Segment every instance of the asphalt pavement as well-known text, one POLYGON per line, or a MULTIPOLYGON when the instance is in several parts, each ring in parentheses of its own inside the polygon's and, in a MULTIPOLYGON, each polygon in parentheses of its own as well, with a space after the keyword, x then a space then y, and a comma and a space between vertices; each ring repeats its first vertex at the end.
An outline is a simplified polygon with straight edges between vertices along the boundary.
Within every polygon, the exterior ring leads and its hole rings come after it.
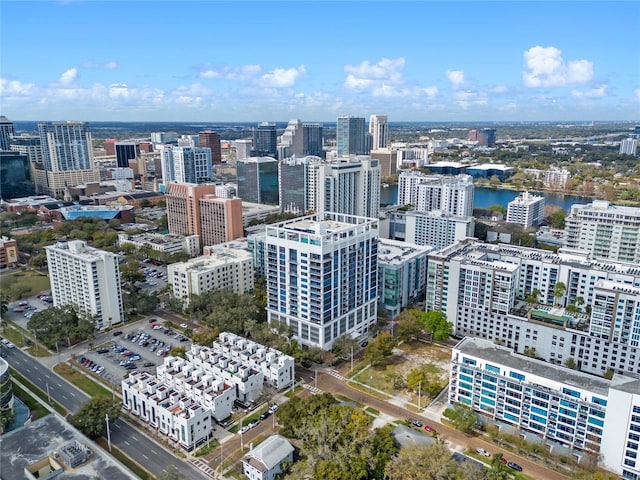
MULTIPOLYGON (((176 457, 174 454, 150 439, 145 434, 119 418, 111 427, 111 435, 112 445, 117 447, 126 454, 153 474, 157 476, 169 465, 173 465, 184 475, 190 479, 203 479, 207 478, 189 464, 176 457)), ((37 360, 17 348, 10 349, 4 348, 4 352, 8 355, 4 359, 23 376, 44 392, 48 392, 49 396, 73 414, 83 405, 90 397, 63 378, 47 368, 37 360)))

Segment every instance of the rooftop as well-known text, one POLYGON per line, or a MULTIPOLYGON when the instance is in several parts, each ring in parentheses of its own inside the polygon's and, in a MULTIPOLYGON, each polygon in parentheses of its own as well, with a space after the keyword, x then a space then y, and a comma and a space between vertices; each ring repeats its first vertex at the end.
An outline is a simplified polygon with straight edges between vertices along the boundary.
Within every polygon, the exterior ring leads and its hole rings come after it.
MULTIPOLYGON (((252 458, 257 460, 265 466, 266 470, 270 470, 281 462, 294 451, 294 448, 288 440, 281 436, 276 434, 269 437, 263 442, 245 455, 246 461, 251 462, 252 458)), ((252 464, 258 468, 259 466, 252 464)))
POLYGON ((527 373, 603 395, 607 395, 611 384, 610 380, 549 363, 514 353, 511 349, 496 345, 489 341, 478 338, 466 337, 457 344, 455 348, 461 352, 490 362, 499 364, 527 373))
POLYGON ((398 264, 409 259, 423 254, 427 254, 434 249, 430 246, 419 246, 404 242, 380 238, 378 252, 378 262, 385 264, 398 264))

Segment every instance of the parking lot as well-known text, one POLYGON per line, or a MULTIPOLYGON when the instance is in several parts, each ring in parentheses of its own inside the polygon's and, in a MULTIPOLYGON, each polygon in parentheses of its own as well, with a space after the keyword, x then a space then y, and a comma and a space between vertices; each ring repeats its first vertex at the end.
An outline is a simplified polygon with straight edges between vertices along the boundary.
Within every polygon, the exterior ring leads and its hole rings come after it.
POLYGON ((75 360, 86 368, 91 369, 94 373, 103 377, 114 385, 120 385, 121 380, 132 370, 146 370, 154 374, 157 365, 161 364, 164 358, 173 347, 182 346, 190 348, 191 342, 179 332, 163 327, 160 319, 151 318, 144 324, 140 321, 135 328, 127 332, 115 331, 112 335, 113 340, 102 344, 97 349, 83 353, 75 360))
POLYGON ((142 262, 140 264, 139 271, 144 274, 146 278, 144 282, 138 282, 138 286, 149 293, 157 293, 166 285, 168 277, 167 276, 167 267, 164 265, 157 265, 147 262, 148 263, 142 262))

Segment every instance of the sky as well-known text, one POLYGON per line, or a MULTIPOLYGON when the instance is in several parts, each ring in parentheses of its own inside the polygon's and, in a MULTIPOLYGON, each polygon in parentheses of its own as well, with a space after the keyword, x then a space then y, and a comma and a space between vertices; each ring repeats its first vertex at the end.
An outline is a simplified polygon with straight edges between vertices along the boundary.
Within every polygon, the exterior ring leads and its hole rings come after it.
POLYGON ((590 1, 330 1, 112 1, 0 1, 0 113, 12 120, 175 121, 248 122, 301 120, 334 122, 338 115, 388 114, 390 121, 584 121, 640 119, 640 2, 590 1))

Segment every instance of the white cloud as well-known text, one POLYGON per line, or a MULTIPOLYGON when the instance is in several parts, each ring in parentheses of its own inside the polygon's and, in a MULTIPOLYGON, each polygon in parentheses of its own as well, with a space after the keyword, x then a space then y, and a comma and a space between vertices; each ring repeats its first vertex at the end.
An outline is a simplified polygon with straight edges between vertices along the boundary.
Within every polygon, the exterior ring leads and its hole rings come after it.
POLYGON ((640 101, 640 88, 634 90, 635 98, 639 103, 640 101))
POLYGON ((452 97, 455 104, 465 110, 472 106, 484 106, 488 105, 488 100, 486 94, 479 92, 468 90, 458 90, 453 93, 452 97))
POLYGON ((370 87, 374 84, 374 81, 369 79, 359 78, 355 77, 353 74, 349 74, 346 79, 344 85, 346 88, 354 90, 368 89, 370 87))
POLYGON ((507 87, 503 85, 499 85, 490 89, 490 93, 505 93, 509 90, 508 89, 507 87))
POLYGON ((354 79, 361 80, 383 80, 387 82, 398 83, 402 81, 402 70, 405 65, 405 60, 402 56, 394 59, 383 58, 375 64, 365 60, 358 65, 353 65, 347 64, 344 68, 345 73, 350 74, 354 79))
POLYGON ((269 88, 269 87, 276 88, 290 87, 294 86, 298 77, 305 74, 306 70, 304 65, 301 65, 297 68, 284 69, 278 68, 261 76, 257 83, 261 86, 269 88))
POLYGON ((461 87, 465 82, 464 71, 460 70, 446 70, 446 76, 450 83, 453 89, 457 89, 461 87))
POLYGON ((606 96, 607 92, 607 85, 601 85, 599 87, 587 90, 575 90, 575 89, 571 91, 571 95, 578 99, 591 98, 602 98, 606 96))
POLYGON ((11 80, 5 77, 0 77, 0 96, 4 97, 11 96, 28 96, 32 94, 36 87, 36 85, 32 83, 24 83, 17 80, 11 80))
POLYGON ((82 62, 81 66, 86 69, 101 69, 112 70, 118 68, 118 62, 112 60, 102 63, 90 61, 82 62))
POLYGON ((62 73, 58 81, 59 84, 63 86, 68 86, 74 83, 78 75, 78 70, 75 68, 71 68, 62 73))
POLYGON ((207 67, 199 73, 199 77, 207 79, 217 79, 238 80, 240 81, 249 80, 256 77, 261 73, 262 69, 260 65, 244 65, 237 67, 232 67, 226 66, 218 68, 213 68, 207 67))
POLYGON ((425 95, 430 98, 434 98, 438 93, 439 92, 438 87, 434 86, 429 86, 422 89, 422 90, 425 95))
POLYGON ((547 47, 535 46, 524 52, 524 56, 526 67, 528 71, 523 72, 523 80, 526 87, 559 87, 569 85, 583 84, 591 80, 594 74, 593 67, 593 63, 587 60, 574 60, 567 62, 563 60, 561 50, 554 47, 547 47))

